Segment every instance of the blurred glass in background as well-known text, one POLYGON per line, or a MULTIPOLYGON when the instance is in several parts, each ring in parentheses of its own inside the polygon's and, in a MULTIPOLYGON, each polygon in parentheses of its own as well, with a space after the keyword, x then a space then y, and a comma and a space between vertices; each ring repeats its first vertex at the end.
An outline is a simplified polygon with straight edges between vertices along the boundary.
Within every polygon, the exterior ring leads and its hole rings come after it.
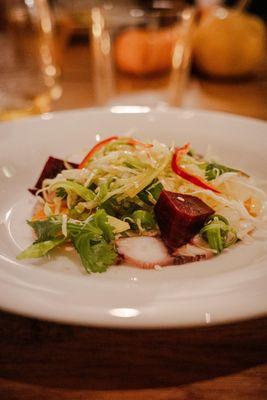
MULTIPOLYGON (((219 82, 223 91, 223 85, 238 83, 241 79, 247 82, 255 80, 265 79, 266 39, 266 31, 262 16, 266 15, 264 6, 260 0, 247 1, 243 0, 184 0, 161 1, 155 0, 115 0, 111 2, 91 0, 50 0, 56 15, 57 38, 61 46, 64 94, 62 99, 58 104, 66 108, 92 106, 110 103, 140 103, 154 105, 162 100, 164 90, 166 100, 170 79, 170 69, 160 73, 130 73, 117 65, 114 49, 120 47, 122 42, 133 41, 129 32, 133 27, 144 30, 153 8, 164 8, 168 4, 173 8, 186 5, 195 7, 196 13, 194 32, 188 36, 193 41, 192 46, 193 71, 189 84, 185 86, 186 80, 180 79, 177 73, 177 83, 171 86, 176 94, 180 93, 175 102, 168 102, 176 105, 187 104, 191 107, 198 103, 193 99, 187 100, 187 95, 192 96, 192 82, 199 81, 198 91, 202 90, 202 82, 219 82), (106 10, 100 14, 94 11, 94 28, 90 17, 91 9, 97 9, 100 4, 106 10), (101 30, 101 39, 92 34, 94 29, 98 31, 97 24, 101 30), (247 9, 257 12, 259 16, 248 13, 247 9), (116 45, 120 36, 120 46, 116 45), (88 25, 90 33, 88 42, 88 25), (129 12, 136 13, 132 16, 129 12), (93 51, 87 51, 88 47, 93 51), (179 90, 184 86, 185 90, 179 90)), ((130 62, 131 46, 127 47, 122 56, 130 62)), ((135 44, 139 54, 144 51, 145 41, 141 39, 141 45, 135 44)), ((159 22, 154 24, 154 29, 159 31, 162 27, 159 22)), ((145 63, 152 59, 147 51, 145 63)), ((161 51, 158 44, 157 53, 161 51)), ((168 46, 166 40, 165 53, 168 46)), ((154 47, 151 43, 150 50, 154 47)))
POLYGON ((97 4, 97 1, 83 0, 55 0, 50 2, 51 6, 51 10, 54 16, 56 37, 60 54, 60 62, 63 62, 64 53, 69 45, 78 43, 79 41, 83 43, 88 43, 88 30, 90 22, 90 14, 91 8, 97 4))
POLYGON ((2 3, 2 18, 0 30, 0 50, 1 54, 0 61, 0 120, 12 119, 17 117, 46 112, 50 110, 52 101, 59 98, 61 94, 61 90, 58 81, 59 72, 56 62, 56 52, 53 34, 53 25, 48 3, 44 0, 13 0, 2 3))
MULTIPOLYGON (((257 92, 262 99, 265 95, 260 83, 266 81, 266 29, 263 19, 267 14, 267 2, 259 0, 136 0, 0 0, 0 120, 49 111, 112 104, 138 104, 152 106, 163 104, 192 107, 206 106, 219 109, 223 108, 224 94, 238 87, 241 94, 244 85, 258 85, 257 92), (193 68, 191 73, 190 64, 191 50, 193 68), (62 72, 59 86, 59 68, 62 72), (192 5, 196 11, 193 19, 192 5), (248 9, 259 15, 250 14, 248 9)), ((243 107, 248 114, 250 100, 248 98, 243 107)), ((235 106, 227 94, 229 103, 228 110, 235 106)))
POLYGON ((93 67, 93 77, 95 101, 99 106, 107 103, 114 104, 143 104, 154 106, 163 103, 171 105, 180 105, 190 64, 193 19, 194 13, 193 9, 183 5, 182 2, 177 3, 168 1, 158 1, 145 8, 133 2, 126 4, 115 5, 111 3, 106 3, 101 7, 92 8, 92 17, 90 43, 93 67))

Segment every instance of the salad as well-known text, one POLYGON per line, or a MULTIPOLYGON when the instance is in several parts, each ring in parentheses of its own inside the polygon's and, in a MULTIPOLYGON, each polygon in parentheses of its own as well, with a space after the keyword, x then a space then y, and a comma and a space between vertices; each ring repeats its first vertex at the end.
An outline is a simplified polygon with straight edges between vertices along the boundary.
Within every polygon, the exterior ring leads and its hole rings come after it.
POLYGON ((22 259, 43 257, 58 248, 67 249, 72 248, 76 250, 87 273, 106 271, 110 265, 125 263, 144 268, 160 268, 164 266, 202 260, 216 256, 235 243, 246 239, 263 219, 266 196, 265 192, 255 184, 254 179, 238 169, 223 165, 210 158, 197 154, 188 143, 180 147, 168 146, 155 140, 148 142, 142 142, 131 137, 112 136, 96 144, 88 153, 79 165, 50 157, 47 162, 37 183, 30 191, 36 196, 37 202, 32 218, 27 222, 35 234, 35 242, 16 257, 22 259))

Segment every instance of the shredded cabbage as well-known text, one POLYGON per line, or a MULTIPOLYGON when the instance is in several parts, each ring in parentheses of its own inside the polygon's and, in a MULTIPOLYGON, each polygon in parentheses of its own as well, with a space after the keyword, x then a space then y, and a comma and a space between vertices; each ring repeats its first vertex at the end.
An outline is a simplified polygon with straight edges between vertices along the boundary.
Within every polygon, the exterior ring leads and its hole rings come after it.
POLYGON ((180 159, 181 166, 187 173, 203 179, 220 193, 197 186, 188 180, 182 178, 173 171, 171 163, 175 147, 166 145, 155 140, 148 144, 138 142, 126 137, 122 137, 109 143, 93 154, 86 167, 81 169, 74 169, 69 166, 53 179, 47 179, 43 181, 43 187, 37 192, 37 196, 43 195, 42 206, 45 215, 49 217, 62 214, 62 233, 65 238, 68 234, 67 223, 72 218, 74 224, 83 221, 88 221, 100 209, 106 210, 108 217, 108 222, 114 229, 115 234, 124 235, 130 234, 137 227, 141 233, 156 227, 146 221, 153 218, 153 208, 162 189, 197 196, 212 208, 216 213, 227 219, 231 228, 233 228, 238 239, 245 239, 264 220, 266 213, 266 193, 255 180, 241 171, 217 163, 215 158, 209 153, 207 159, 191 151, 180 159), (142 209, 142 219, 134 217, 139 216, 142 209))

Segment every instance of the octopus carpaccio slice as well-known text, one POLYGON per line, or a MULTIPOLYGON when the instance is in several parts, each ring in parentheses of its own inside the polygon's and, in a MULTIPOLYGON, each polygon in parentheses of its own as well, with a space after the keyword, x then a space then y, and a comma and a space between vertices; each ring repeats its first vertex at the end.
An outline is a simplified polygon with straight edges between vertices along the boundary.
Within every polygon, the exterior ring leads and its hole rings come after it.
POLYGON ((116 241, 118 253, 122 256, 126 263, 145 269, 153 269, 156 265, 163 266, 172 265, 174 261, 174 257, 169 254, 168 250, 164 244, 159 238, 144 236, 135 236, 137 237, 121 238, 116 241))
POLYGON ((145 236, 135 236, 137 237, 121 238, 116 241, 117 250, 123 261, 137 267, 145 269, 151 269, 160 266, 162 267, 172 265, 179 265, 211 258, 213 254, 211 250, 198 247, 192 244, 184 245, 174 251, 171 255, 168 249, 160 238, 145 236))
POLYGON ((213 254, 212 250, 207 248, 201 247, 199 247, 191 243, 182 246, 176 249, 172 254, 175 257, 174 264, 179 265, 184 264, 189 262, 193 262, 212 258, 214 254, 213 254))

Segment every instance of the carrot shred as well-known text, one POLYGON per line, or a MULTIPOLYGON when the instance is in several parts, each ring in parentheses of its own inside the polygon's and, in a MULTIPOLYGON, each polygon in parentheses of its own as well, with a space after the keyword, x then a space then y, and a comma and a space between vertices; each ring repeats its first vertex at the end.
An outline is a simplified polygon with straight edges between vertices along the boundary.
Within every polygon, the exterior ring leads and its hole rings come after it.
MULTIPOLYGON (((31 220, 34 221, 38 221, 44 220, 48 218, 44 211, 43 207, 42 209, 38 209, 34 215, 32 216, 31 220)), ((64 204, 60 209, 59 214, 68 214, 68 209, 64 204)), ((51 209, 53 213, 55 210, 55 205, 51 205, 49 206, 51 209)))
POLYGON ((131 145, 136 146, 138 145, 143 147, 145 148, 149 148, 153 147, 153 144, 145 143, 144 143, 140 141, 135 139, 129 138, 129 141, 128 139, 127 144, 131 145))

